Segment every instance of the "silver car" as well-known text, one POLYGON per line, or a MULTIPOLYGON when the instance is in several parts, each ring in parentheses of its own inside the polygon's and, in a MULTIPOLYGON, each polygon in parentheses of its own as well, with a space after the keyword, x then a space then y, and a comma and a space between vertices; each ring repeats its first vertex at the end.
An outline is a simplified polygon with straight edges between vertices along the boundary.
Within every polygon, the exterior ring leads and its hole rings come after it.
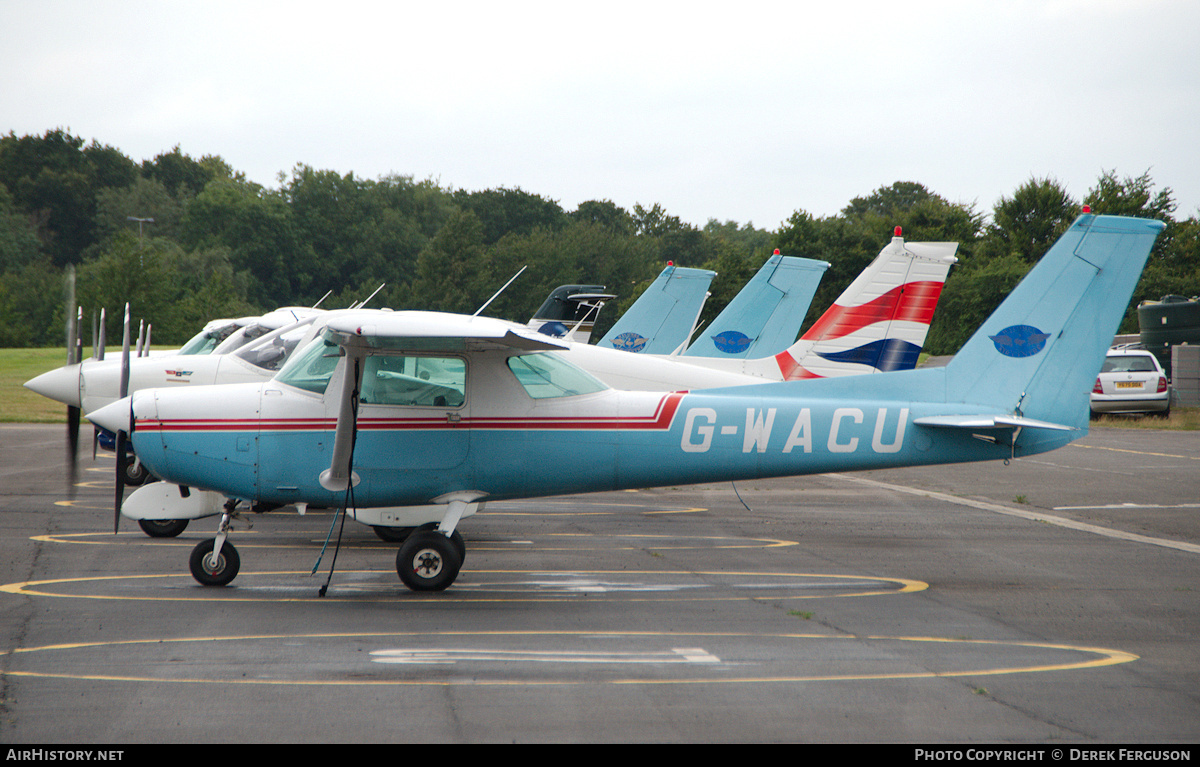
POLYGON ((1117 347, 1109 350, 1090 396, 1091 411, 1093 415, 1104 413, 1153 413, 1168 416, 1170 411, 1171 391, 1165 372, 1154 355, 1145 349, 1117 347))

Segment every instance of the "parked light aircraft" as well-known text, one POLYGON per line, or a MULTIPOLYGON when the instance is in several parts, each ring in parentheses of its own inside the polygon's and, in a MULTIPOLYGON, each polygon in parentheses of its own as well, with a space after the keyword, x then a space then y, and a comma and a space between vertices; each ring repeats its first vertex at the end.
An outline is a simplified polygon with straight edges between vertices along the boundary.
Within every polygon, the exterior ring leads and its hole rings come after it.
MULTIPOLYGON (((759 348, 760 358, 740 355, 620 355, 599 346, 569 345, 572 361, 614 388, 636 390, 692 390, 776 381, 910 369, 915 367, 948 271, 956 260, 957 243, 905 242, 898 227, 892 239, 817 322, 794 343, 774 356, 766 344, 759 348)), ((771 309, 770 322, 787 328, 793 340, 808 306, 781 295, 763 280, 751 280, 731 305, 746 294, 749 304, 771 309), (787 319, 777 310, 784 305, 799 312, 787 319)), ((772 325, 765 325, 762 334, 769 344, 779 343, 779 335, 770 341, 772 325)))
POLYGON ((1023 457, 1058 448, 1086 434, 1091 387, 1162 222, 1091 214, 1085 211, 946 366, 840 378, 780 382, 695 392, 614 391, 568 362, 560 342, 493 319, 415 312, 344 314, 328 323, 323 338, 292 358, 276 379, 266 383, 140 392, 90 415, 102 427, 130 433, 139 453, 183 505, 196 509, 224 498, 218 535, 198 545, 191 555, 192 574, 201 584, 226 585, 237 575, 239 556, 227 539, 238 504, 345 507, 350 515, 369 508, 405 508, 437 524, 409 535, 396 556, 398 575, 413 590, 442 590, 456 579, 466 548, 456 526, 467 511, 487 501, 677 484, 1023 457))

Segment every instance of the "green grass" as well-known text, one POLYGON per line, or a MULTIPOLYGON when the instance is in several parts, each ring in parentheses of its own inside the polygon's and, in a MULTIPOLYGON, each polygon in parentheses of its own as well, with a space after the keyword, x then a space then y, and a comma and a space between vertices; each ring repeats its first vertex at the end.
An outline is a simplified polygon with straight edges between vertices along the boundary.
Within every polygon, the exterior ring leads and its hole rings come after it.
POLYGON ((1091 421, 1091 426, 1106 427, 1155 430, 1200 430, 1200 408, 1189 408, 1173 407, 1169 419, 1151 415, 1105 415, 1091 421))
POLYGON ((0 422, 15 423, 66 423, 66 406, 41 396, 25 388, 22 383, 44 372, 63 366, 66 362, 66 351, 61 348, 41 349, 0 349, 0 422))

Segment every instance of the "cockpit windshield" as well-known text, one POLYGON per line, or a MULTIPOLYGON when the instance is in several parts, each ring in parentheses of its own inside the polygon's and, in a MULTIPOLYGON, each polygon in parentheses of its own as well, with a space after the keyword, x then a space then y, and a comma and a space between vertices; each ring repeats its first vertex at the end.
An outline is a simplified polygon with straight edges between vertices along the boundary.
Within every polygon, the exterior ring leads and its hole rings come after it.
POLYGON ((179 350, 178 355, 202 355, 212 353, 219 345, 239 328, 238 322, 232 322, 213 328, 207 328, 194 336, 179 350))
POLYGON ((276 376, 276 381, 312 392, 321 394, 325 392, 341 354, 341 349, 337 344, 321 339, 317 339, 293 355, 276 376))

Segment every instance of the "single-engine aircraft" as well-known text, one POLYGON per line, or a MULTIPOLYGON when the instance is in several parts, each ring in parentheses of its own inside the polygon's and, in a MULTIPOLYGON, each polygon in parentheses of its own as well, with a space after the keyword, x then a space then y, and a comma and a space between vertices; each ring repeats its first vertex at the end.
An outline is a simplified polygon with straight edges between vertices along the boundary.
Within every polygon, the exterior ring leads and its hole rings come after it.
MULTIPOLYGON (((839 376, 912 369, 916 364, 950 267, 956 262, 957 242, 905 242, 898 226, 892 239, 812 327, 796 341, 795 337, 812 296, 805 297, 803 284, 793 285, 785 295, 760 278, 773 265, 770 261, 726 308, 726 312, 748 303, 763 313, 747 312, 738 325, 763 341, 753 354, 712 354, 704 350, 716 339, 702 339, 693 344, 705 353, 676 355, 622 355, 598 345, 569 344, 571 361, 615 388, 634 390, 694 390, 806 378, 839 376), (788 317, 779 310, 786 308, 796 312, 788 317)), ((828 266, 822 262, 796 265, 793 257, 790 271, 776 281, 780 286, 792 279, 800 283, 813 265, 828 266)), ((718 331, 726 339, 746 336, 718 331)), ((719 316, 714 325, 726 326, 726 321, 719 316)))
POLYGON ((184 506, 198 495, 225 500, 217 535, 192 550, 192 575, 203 585, 227 585, 238 573, 240 558, 227 538, 241 503, 260 510, 290 504, 343 508, 349 513, 374 507, 407 508, 435 523, 408 536, 395 558, 400 579, 414 590, 443 590, 457 579, 466 549, 457 524, 468 510, 488 501, 680 484, 1024 457, 1058 448, 1086 434, 1089 418, 1088 393, 1163 222, 1092 214, 1086 209, 946 366, 828 379, 798 380, 693 392, 614 391, 568 362, 556 340, 489 318, 414 312, 345 314, 329 322, 321 339, 295 355, 275 379, 266 383, 142 391, 88 416, 102 427, 130 434, 138 452, 184 506))

